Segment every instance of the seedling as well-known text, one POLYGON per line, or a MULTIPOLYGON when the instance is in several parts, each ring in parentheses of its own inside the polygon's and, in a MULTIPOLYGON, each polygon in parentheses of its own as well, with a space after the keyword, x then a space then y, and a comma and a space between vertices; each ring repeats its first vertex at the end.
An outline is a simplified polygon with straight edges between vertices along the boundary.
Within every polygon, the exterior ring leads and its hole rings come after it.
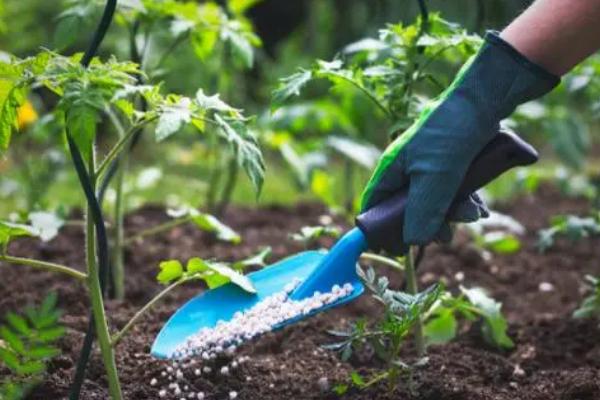
POLYGON ((600 235, 600 223, 597 215, 586 217, 580 217, 572 215, 555 216, 551 220, 551 227, 538 231, 538 247, 540 252, 544 252, 553 246, 557 237, 565 237, 572 241, 577 241, 592 236, 600 235))
POLYGON ((502 304, 489 297, 482 288, 470 288, 460 287, 461 292, 460 296, 454 296, 449 292, 442 293, 437 301, 430 309, 425 317, 424 333, 428 344, 440 344, 449 342, 456 337, 458 326, 457 317, 461 316, 469 321, 482 320, 481 331, 484 338, 489 344, 502 349, 510 349, 515 345, 506 333, 508 325, 500 310, 502 304))
MULTIPOLYGON (((411 388, 411 377, 413 369, 425 364, 428 360, 420 353, 418 360, 412 364, 408 364, 401 359, 400 352, 408 336, 412 333, 416 333, 416 347, 422 346, 419 342, 420 326, 423 317, 436 301, 442 292, 442 286, 434 285, 419 293, 411 294, 390 289, 388 280, 385 276, 377 277, 374 270, 370 268, 366 271, 359 268, 358 271, 366 286, 371 290, 374 298, 383 304, 385 312, 383 318, 371 329, 364 320, 358 321, 349 332, 334 331, 329 333, 343 340, 341 342, 326 346, 326 348, 339 351, 343 360, 348 360, 354 352, 367 344, 374 348, 376 356, 386 363, 386 370, 382 373, 370 378, 363 378, 356 372, 352 374, 351 379, 352 385, 362 389, 367 388, 382 381, 388 380, 391 390, 396 386, 399 378, 405 376, 411 388)), ((338 394, 342 394, 349 389, 349 385, 341 384, 334 389, 338 394)))
POLYGON ((574 311, 573 316, 576 318, 585 318, 600 317, 600 279, 591 275, 587 275, 585 278, 591 292, 582 302, 579 307, 579 308, 574 311))
POLYGON ((57 298, 55 294, 49 294, 39 307, 27 307, 23 316, 10 312, 6 316, 6 325, 0 326, 0 363, 10 370, 10 374, 4 377, 0 384, 0 398, 4 400, 18 400, 26 397, 36 385, 40 383, 45 375, 48 362, 53 358, 60 354, 60 349, 56 347, 57 341, 64 335, 65 330, 59 323, 60 313, 56 308, 57 298))

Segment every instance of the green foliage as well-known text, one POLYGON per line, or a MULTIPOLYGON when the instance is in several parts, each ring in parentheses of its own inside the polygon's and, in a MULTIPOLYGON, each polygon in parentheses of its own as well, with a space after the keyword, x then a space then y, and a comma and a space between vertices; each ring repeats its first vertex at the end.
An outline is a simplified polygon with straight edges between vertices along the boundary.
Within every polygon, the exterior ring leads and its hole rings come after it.
POLYGON ((573 316, 575 318, 585 318, 600 317, 600 279, 587 274, 585 278, 588 285, 591 293, 586 297, 583 300, 579 307, 574 311, 573 316))
POLYGON ((305 244, 306 245, 310 244, 323 237, 327 237, 338 238, 341 233, 339 228, 331 226, 303 226, 299 232, 291 234, 290 237, 294 240, 305 244))
POLYGON ((170 284, 192 280, 201 280, 205 282, 210 289, 218 287, 230 282, 247 292, 252 293, 257 293, 250 279, 243 275, 242 273, 245 268, 251 266, 264 266, 264 259, 270 251, 270 249, 265 249, 256 256, 230 264, 206 260, 197 257, 189 259, 185 267, 177 260, 169 260, 159 263, 160 271, 157 277, 158 282, 165 284, 170 284))
MULTIPOLYGON (((441 93, 452 77, 447 71, 451 72, 475 52, 481 42, 478 36, 469 34, 459 26, 448 22, 433 13, 426 28, 419 19, 411 25, 393 24, 380 31, 378 38, 368 38, 349 45, 332 61, 316 60, 309 68, 301 68, 295 73, 281 80, 272 94, 273 117, 269 127, 278 133, 289 132, 288 140, 275 142, 275 146, 295 173, 300 184, 308 188, 330 207, 337 208, 331 182, 317 170, 324 167, 311 164, 313 148, 332 150, 333 154, 342 156, 348 164, 345 179, 345 210, 352 213, 357 190, 347 187, 354 173, 353 164, 370 171, 381 152, 369 143, 385 142, 407 128, 418 115, 427 101, 441 93), (320 140, 320 146, 310 146, 316 132, 331 136, 334 131, 335 137, 320 140), (288 104, 307 90, 311 83, 310 100, 303 99, 297 103, 288 104), (316 81, 327 82, 330 93, 323 92, 316 81)), ((330 160, 324 154, 325 162, 330 160)))
POLYGON ((436 14, 430 16, 428 32, 425 32, 420 20, 411 25, 395 24, 381 30, 378 39, 365 39, 346 46, 341 57, 330 62, 318 61, 309 69, 304 69, 284 79, 273 93, 273 105, 278 107, 291 98, 300 94, 301 90, 311 81, 317 79, 327 79, 333 86, 335 92, 339 86, 350 85, 363 95, 367 96, 386 116, 394 129, 392 133, 407 127, 416 117, 423 102, 422 96, 430 92, 439 93, 443 87, 436 77, 432 69, 438 61, 455 64, 461 62, 474 53, 481 42, 480 37, 468 33, 458 25, 444 20, 436 14))
MULTIPOLYGON (((427 362, 426 358, 419 359, 416 363, 410 365, 402 361, 399 354, 405 340, 422 318, 436 302, 444 289, 439 285, 434 285, 414 295, 399 291, 390 289, 387 277, 377 277, 373 269, 363 270, 358 267, 357 272, 376 300, 383 304, 385 312, 383 318, 372 328, 368 326, 365 320, 358 320, 349 332, 331 331, 332 335, 338 337, 341 341, 325 347, 340 352, 343 360, 347 361, 355 350, 369 344, 375 351, 376 356, 386 363, 388 369, 383 373, 367 382, 357 373, 353 373, 351 377, 351 384, 358 388, 363 389, 386 378, 392 387, 396 385, 399 378, 404 376, 410 379, 412 371, 427 362)), ((346 385, 338 385, 334 390, 342 395, 350 386, 346 385)))
POLYGON ((19 223, 11 221, 0 221, 0 247, 4 249, 7 248, 9 242, 14 238, 22 236, 39 237, 42 241, 46 242, 52 239, 58 234, 58 230, 63 226, 64 222, 60 217, 55 214, 47 212, 38 211, 29 213, 24 219, 23 223, 19 223))
POLYGON ((595 215, 588 217, 580 217, 573 215, 559 215, 552 218, 549 228, 543 229, 538 232, 538 248, 542 253, 553 246, 557 237, 565 237, 572 241, 577 241, 592 236, 600 234, 600 225, 599 216, 595 215))
POLYGON ((525 229, 518 221, 511 217, 491 210, 489 218, 483 219, 463 226, 470 234, 473 239, 473 244, 482 252, 488 250, 497 254, 512 254, 518 252, 521 248, 521 242, 518 236, 525 233, 525 229))
POLYGON ((215 217, 209 214, 201 212, 194 208, 188 207, 183 207, 179 209, 171 209, 166 212, 171 218, 184 218, 190 221, 203 231, 213 233, 218 239, 236 244, 241 243, 241 236, 231 228, 220 221, 215 217))
POLYGON ((487 295, 482 288, 468 288, 461 287, 461 295, 456 297, 448 292, 441 294, 438 301, 432 308, 428 316, 424 330, 429 344, 440 344, 449 342, 456 337, 458 325, 458 317, 461 316, 469 321, 475 321, 481 319, 482 323, 481 330, 484 338, 487 342, 496 347, 510 349, 515 345, 507 334, 508 325, 501 311, 502 304, 487 295))
POLYGON ((3 379, 0 385, 0 399, 15 400, 23 398, 36 385, 41 381, 46 371, 47 364, 50 359, 60 354, 60 350, 56 345, 57 341, 64 335, 65 329, 59 324, 60 312, 56 310, 56 294, 49 294, 39 307, 26 307, 24 316, 9 312, 5 317, 6 323, 0 327, 0 363, 10 370, 10 374, 3 379))

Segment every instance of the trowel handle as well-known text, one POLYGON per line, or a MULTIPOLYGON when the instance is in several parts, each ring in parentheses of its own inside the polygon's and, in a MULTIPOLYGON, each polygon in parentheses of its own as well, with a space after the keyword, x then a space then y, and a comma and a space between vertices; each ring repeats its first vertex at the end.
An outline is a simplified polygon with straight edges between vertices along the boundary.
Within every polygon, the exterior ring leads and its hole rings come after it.
MULTIPOLYGON (((472 162, 458 191, 451 208, 459 201, 463 200, 469 195, 490 182, 506 171, 516 166, 523 166, 535 163, 538 158, 537 151, 529 144, 513 133, 505 131, 500 131, 481 151, 472 162)), ((407 189, 401 191, 359 215, 356 219, 356 224, 364 234, 371 249, 375 251, 383 250, 392 255, 401 255, 406 253, 407 246, 403 241, 402 233, 404 220, 404 215, 407 199, 407 189)))

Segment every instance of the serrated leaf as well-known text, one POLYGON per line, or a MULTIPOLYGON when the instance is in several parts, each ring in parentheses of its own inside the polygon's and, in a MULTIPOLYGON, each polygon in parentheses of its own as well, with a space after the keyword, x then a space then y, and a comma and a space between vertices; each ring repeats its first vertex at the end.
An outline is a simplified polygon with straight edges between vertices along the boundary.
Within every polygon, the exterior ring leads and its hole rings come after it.
POLYGON ((234 57, 235 59, 239 60, 241 64, 247 68, 252 68, 254 61, 254 51, 252 45, 249 40, 244 33, 236 30, 227 29, 224 35, 227 41, 230 43, 234 57))
POLYGON ((158 282, 164 284, 168 284, 176 280, 180 279, 183 275, 183 267, 181 263, 177 260, 167 260, 169 261, 164 261, 159 264, 160 271, 157 277, 158 282))
POLYGON ((248 293, 256 293, 256 290, 253 284, 249 278, 239 273, 225 264, 217 263, 207 263, 209 269, 222 277, 226 278, 234 284, 238 286, 248 293))
POLYGON ((204 213, 200 213, 191 217, 192 221, 201 229, 205 231, 213 233, 221 240, 230 242, 236 244, 241 243, 241 236, 228 226, 224 224, 215 217, 209 214, 204 213))
POLYGON ((219 94, 216 94, 211 96, 207 96, 202 89, 199 89, 196 94, 195 98, 197 103, 202 109, 209 110, 213 110, 221 112, 226 112, 238 114, 239 110, 236 109, 221 100, 219 94))
POLYGON ((300 70, 300 71, 288 77, 281 79, 279 84, 272 94, 272 102, 274 106, 279 106, 281 105, 290 98, 294 96, 298 96, 305 85, 313 79, 313 73, 309 70, 300 70))
POLYGON ((165 107, 160 114, 155 133, 156 140, 160 142, 166 139, 180 130, 187 124, 191 122, 192 115, 189 106, 189 99, 181 99, 178 104, 165 107))
POLYGON ((219 126, 221 135, 229 144, 238 164, 244 171, 249 178, 257 194, 260 194, 264 180, 265 168, 263 156, 256 139, 253 133, 249 131, 245 124, 242 121, 222 118, 219 114, 215 114, 214 118, 219 126))

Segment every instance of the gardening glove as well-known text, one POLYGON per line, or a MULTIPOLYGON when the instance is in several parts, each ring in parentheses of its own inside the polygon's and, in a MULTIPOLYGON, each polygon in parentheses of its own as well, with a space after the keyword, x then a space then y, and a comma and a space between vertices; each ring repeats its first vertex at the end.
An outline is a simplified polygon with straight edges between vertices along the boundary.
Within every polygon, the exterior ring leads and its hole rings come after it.
POLYGON ((500 129, 500 121, 510 115, 518 105, 544 95, 558 85, 560 79, 527 59, 495 33, 488 32, 480 49, 461 69, 452 84, 435 100, 425 108, 416 122, 401 135, 392 142, 382 155, 375 170, 362 195, 362 208, 363 212, 408 186, 408 196, 403 231, 403 242, 412 245, 424 245, 435 239, 449 241, 452 235, 447 221, 472 221, 487 215, 487 208, 475 193, 459 202, 452 210, 451 215, 446 215, 469 166, 475 157, 500 129))

